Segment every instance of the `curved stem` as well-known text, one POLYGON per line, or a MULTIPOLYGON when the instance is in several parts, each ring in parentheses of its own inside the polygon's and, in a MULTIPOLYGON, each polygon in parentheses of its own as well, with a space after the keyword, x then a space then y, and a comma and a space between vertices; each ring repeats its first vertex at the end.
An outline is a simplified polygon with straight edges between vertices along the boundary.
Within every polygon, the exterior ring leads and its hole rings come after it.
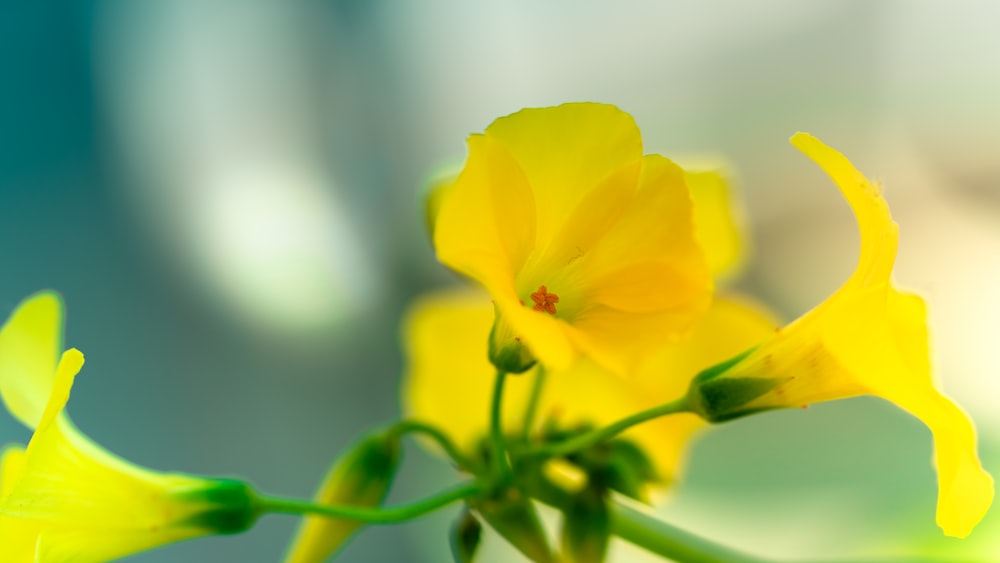
POLYGON ((509 483, 512 475, 512 471, 507 460, 506 445, 502 428, 502 396, 507 373, 499 369, 496 375, 490 414, 490 435, 491 455, 495 470, 500 483, 509 483))
POLYGON ((618 499, 610 504, 612 532, 620 538, 677 563, 765 563, 765 560, 732 549, 678 528, 618 499))
POLYGON ((468 498, 481 492, 485 489, 480 483, 469 481, 445 490, 435 495, 412 503, 386 508, 368 508, 338 505, 323 505, 301 500, 267 496, 258 496, 259 510, 263 513, 309 514, 346 519, 375 524, 395 523, 413 519, 441 508, 456 501, 468 498))
MULTIPOLYGON (((612 533, 624 540, 677 563, 767 563, 775 560, 765 559, 730 548, 667 523, 649 513, 645 507, 627 499, 616 498, 610 503, 612 533)), ((842 559, 821 559, 795 560, 813 563, 897 563, 959 563, 958 559, 929 556, 902 556, 898 557, 873 557, 842 559)))
POLYGON ((689 408, 686 397, 678 399, 629 416, 609 425, 558 443, 527 448, 520 454, 527 456, 553 456, 569 454, 611 438, 638 424, 660 417, 668 415, 689 412, 689 408))
POLYGON ((456 464, 462 469, 471 470, 474 466, 473 462, 461 452, 451 439, 442 431, 436 427, 421 422, 409 420, 403 420, 391 426, 388 431, 397 435, 403 435, 409 433, 414 433, 423 434, 435 441, 456 464))

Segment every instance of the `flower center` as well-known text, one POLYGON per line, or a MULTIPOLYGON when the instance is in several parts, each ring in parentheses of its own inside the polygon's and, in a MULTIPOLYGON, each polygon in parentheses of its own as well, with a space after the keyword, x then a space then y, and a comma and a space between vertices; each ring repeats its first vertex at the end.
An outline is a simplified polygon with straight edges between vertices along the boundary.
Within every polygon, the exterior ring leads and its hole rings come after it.
POLYGON ((557 311, 556 310, 555 304, 559 302, 559 296, 553 293, 549 293, 545 285, 541 285, 538 290, 530 295, 531 300, 535 303, 532 310, 541 312, 542 311, 555 315, 557 311))

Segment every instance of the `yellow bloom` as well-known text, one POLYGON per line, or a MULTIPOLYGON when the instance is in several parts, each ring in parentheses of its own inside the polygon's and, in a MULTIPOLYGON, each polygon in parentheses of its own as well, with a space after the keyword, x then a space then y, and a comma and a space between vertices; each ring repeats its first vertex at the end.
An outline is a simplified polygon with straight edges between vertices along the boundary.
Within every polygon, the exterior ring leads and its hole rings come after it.
POLYGON ((737 277, 747 260, 749 242, 743 232, 744 218, 740 207, 732 205, 730 174, 727 166, 718 161, 701 160, 693 163, 683 162, 685 181, 690 190, 694 204, 694 221, 696 238, 705 254, 707 263, 716 281, 725 281, 737 277))
POLYGON ((930 364, 925 304, 919 296, 897 289, 890 280, 897 250, 898 229, 880 192, 839 153, 810 136, 799 132, 791 142, 824 169, 837 184, 855 213, 861 236, 860 257, 856 271, 840 289, 819 306, 746 353, 702 373, 692 384, 690 396, 694 405, 706 419, 720 421, 764 409, 800 406, 809 403, 872 394, 888 400, 922 420, 933 432, 938 483, 937 523, 947 535, 965 537, 984 515, 993 500, 993 481, 977 458, 975 429, 963 411, 934 387, 930 364))
POLYGON ((106 561, 175 541, 208 534, 238 532, 247 528, 257 516, 253 495, 245 484, 236 481, 203 479, 179 474, 164 474, 137 467, 106 452, 78 431, 63 411, 75 377, 83 366, 83 355, 73 348, 65 352, 57 363, 61 332, 61 302, 53 293, 40 293, 23 302, 0 332, 0 392, 9 411, 34 432, 27 448, 9 447, 0 462, 0 554, 3 560, 15 563, 68 561, 89 562, 106 561))
POLYGON ((526 109, 495 121, 481 134, 470 136, 468 160, 456 179, 431 195, 429 210, 437 256, 442 263, 480 283, 490 294, 497 308, 491 356, 501 369, 518 372, 529 368, 534 359, 555 370, 566 370, 577 356, 584 355, 618 375, 630 373, 648 351, 689 331, 708 305, 713 287, 707 263, 693 232, 691 197, 681 169, 664 157, 643 154, 639 131, 631 117, 611 105, 576 103, 550 108, 526 109))
MULTIPOLYGON (((749 305, 734 299, 717 299, 686 342, 666 347, 646 361, 631 379, 625 381, 583 357, 567 370, 548 372, 530 439, 538 439, 544 427, 553 426, 568 431, 582 424, 602 426, 683 395, 692 374, 758 341, 774 330, 770 317, 749 305)), ((486 342, 480 337, 493 321, 493 312, 488 296, 472 291, 428 294, 413 306, 403 327, 408 361, 402 389, 403 415, 441 428, 471 457, 487 434, 492 383, 489 377, 494 370, 486 356, 486 342)), ((654 420, 632 428, 622 436, 636 444, 653 463, 661 482, 673 481, 680 470, 684 450, 692 434, 706 423, 694 415, 683 414, 654 420)), ((521 431, 535 373, 506 381, 502 417, 505 433, 513 435, 521 431)))

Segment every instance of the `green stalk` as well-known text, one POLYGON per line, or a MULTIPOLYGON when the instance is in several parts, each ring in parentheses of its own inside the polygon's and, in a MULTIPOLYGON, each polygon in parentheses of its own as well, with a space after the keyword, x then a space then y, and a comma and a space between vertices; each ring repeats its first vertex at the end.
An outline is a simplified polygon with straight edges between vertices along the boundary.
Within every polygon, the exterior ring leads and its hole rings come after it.
MULTIPOLYGON (((616 498, 610 503, 612 533, 620 538, 646 550, 676 563, 768 563, 774 560, 760 558, 722 545, 662 521, 641 508, 632 507, 633 502, 616 498)), ((923 556, 902 556, 898 557, 871 557, 844 559, 825 559, 803 560, 811 563, 959 563, 958 559, 947 559, 923 556)))
POLYGON ((690 412, 686 397, 681 398, 634 414, 609 425, 558 443, 527 448, 520 453, 525 456, 554 456, 570 454, 614 437, 634 426, 659 417, 686 412, 690 412))
POLYGON ((389 432, 399 435, 410 433, 423 434, 435 441, 456 464, 462 469, 470 471, 474 468, 474 463, 460 451, 453 441, 438 428, 418 421, 404 420, 395 424, 390 427, 389 432))
POLYGON ((523 417, 522 440, 527 443, 534 425, 535 420, 539 403, 546 378, 546 371, 544 367, 539 365, 536 370, 528 403, 523 417))
POLYGON ((766 560, 737 551, 681 529, 662 521, 615 498, 611 505, 611 527, 614 534, 633 544, 677 563, 766 563, 766 560))
POLYGON ((386 508, 367 508, 338 505, 322 505, 296 499, 268 496, 258 496, 258 509, 263 513, 308 514, 355 520, 361 522, 376 524, 398 523, 420 517, 457 501, 465 499, 483 492, 484 488, 480 483, 468 481, 421 500, 407 504, 386 508))
POLYGON ((513 475, 507 458, 505 441, 502 426, 502 396, 507 373, 498 369, 496 376, 490 414, 490 440, 492 459, 498 480, 500 484, 510 483, 513 475))

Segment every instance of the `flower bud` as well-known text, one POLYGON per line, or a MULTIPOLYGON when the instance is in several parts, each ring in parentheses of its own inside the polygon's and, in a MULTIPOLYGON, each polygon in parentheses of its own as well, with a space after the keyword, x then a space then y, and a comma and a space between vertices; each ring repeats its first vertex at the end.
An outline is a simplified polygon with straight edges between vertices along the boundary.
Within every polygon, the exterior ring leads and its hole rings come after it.
POLYGON ((495 321, 492 328, 489 340, 489 359, 497 369, 507 373, 518 374, 523 373, 535 365, 536 359, 528 348, 514 332, 512 327, 508 324, 498 308, 494 306, 496 313, 495 321))
POLYGON ((602 563, 606 555, 610 533, 610 521, 606 498, 598 488, 588 488, 575 495, 564 512, 562 535, 562 546, 564 558, 567 563, 602 563))
POLYGON ((536 563, 554 563, 556 560, 550 548, 536 509, 529 499, 516 489, 508 489, 507 493, 500 498, 484 500, 477 504, 475 508, 491 527, 528 558, 536 563))
POLYGON ((730 369, 738 365, 756 349, 752 348, 743 353, 702 371, 691 382, 687 396, 691 411, 707 421, 714 423, 723 422, 772 408, 773 406, 753 403, 755 400, 765 395, 776 387, 788 381, 790 377, 781 377, 776 374, 761 373, 748 377, 725 377, 730 369))
POLYGON ((203 508, 182 522, 183 525, 203 528, 207 533, 222 534, 240 533, 249 529, 260 514, 257 508, 257 499, 255 493, 247 483, 232 479, 203 479, 203 488, 177 495, 176 499, 203 504, 203 508))
POLYGON ((451 549, 455 563, 472 563, 480 541, 482 532, 482 526, 478 520, 466 508, 452 526, 450 539, 451 541, 451 549))
MULTIPOLYGON (((315 502, 320 504, 371 507, 381 504, 392 482, 400 460, 401 452, 398 434, 379 432, 363 438, 347 451, 332 467, 315 497, 315 502)), ((363 523, 348 519, 331 518, 322 516, 307 516, 303 522, 285 560, 288 563, 312 563, 324 561, 345 544, 352 534, 362 527, 363 523)))

